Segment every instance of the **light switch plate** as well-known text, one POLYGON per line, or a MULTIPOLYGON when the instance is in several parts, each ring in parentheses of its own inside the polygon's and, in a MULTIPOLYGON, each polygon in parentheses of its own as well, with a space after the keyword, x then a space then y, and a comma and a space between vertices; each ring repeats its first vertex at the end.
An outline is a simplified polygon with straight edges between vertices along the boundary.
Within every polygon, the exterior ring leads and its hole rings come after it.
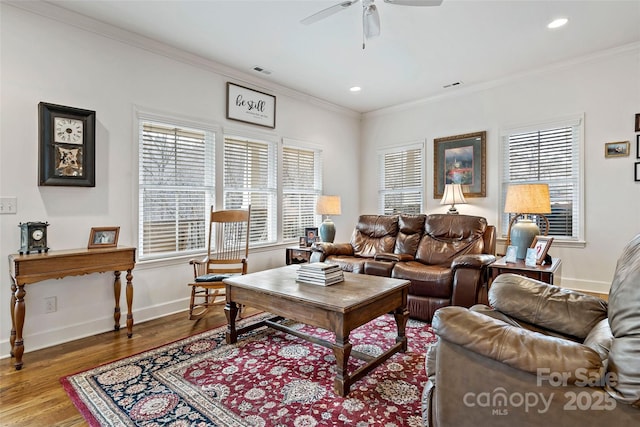
POLYGON ((0 197, 0 214, 16 214, 17 212, 17 197, 0 197))

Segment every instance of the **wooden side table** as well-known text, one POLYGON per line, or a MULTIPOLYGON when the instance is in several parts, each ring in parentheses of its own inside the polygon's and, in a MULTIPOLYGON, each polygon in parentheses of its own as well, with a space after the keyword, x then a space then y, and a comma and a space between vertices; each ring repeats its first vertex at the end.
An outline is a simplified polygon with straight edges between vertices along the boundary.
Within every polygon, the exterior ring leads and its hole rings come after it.
POLYGON ((287 265, 293 264, 297 264, 309 262, 311 254, 311 247, 306 247, 292 246, 286 248, 286 258, 285 260, 287 265))
POLYGON ((44 253, 22 255, 18 254, 9 255, 11 282, 11 308, 12 326, 10 339, 11 351, 11 356, 15 358, 14 369, 19 370, 23 367, 22 357, 24 352, 23 329, 25 319, 26 305, 25 297, 26 293, 25 286, 31 284, 50 279, 59 279, 64 277, 114 271, 114 330, 120 330, 120 314, 121 271, 126 271, 126 298, 128 310, 126 320, 128 338, 132 338, 133 328, 133 319, 132 308, 133 294, 132 271, 135 266, 135 247, 116 247, 110 248, 82 249, 49 251, 44 253))
POLYGON ((488 266, 489 272, 489 282, 493 281, 497 276, 503 273, 513 273, 528 277, 551 284, 560 286, 561 278, 560 276, 562 263, 559 258, 552 258, 552 263, 549 265, 526 266, 524 260, 519 260, 515 263, 506 263, 504 256, 488 266))
POLYGON ((561 269, 562 263, 560 258, 552 258, 552 264, 546 265, 526 266, 524 260, 518 260, 514 263, 506 263, 504 256, 488 266, 488 288, 483 291, 480 300, 481 303, 488 304, 488 291, 494 279, 499 275, 505 273, 511 273, 520 275, 538 280, 547 283, 560 286, 561 282, 561 269))

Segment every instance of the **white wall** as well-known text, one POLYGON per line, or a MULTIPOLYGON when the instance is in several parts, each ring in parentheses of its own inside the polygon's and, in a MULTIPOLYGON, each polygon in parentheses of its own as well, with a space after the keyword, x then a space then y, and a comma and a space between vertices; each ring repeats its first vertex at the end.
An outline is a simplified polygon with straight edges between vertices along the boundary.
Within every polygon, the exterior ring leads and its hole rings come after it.
MULTIPOLYGON (((607 291, 618 255, 626 242, 640 230, 640 184, 632 181, 635 151, 634 114, 640 112, 640 48, 636 46, 591 59, 477 88, 460 88, 457 94, 367 114, 363 119, 348 110, 326 104, 251 76, 232 72, 222 66, 184 55, 157 45, 148 49, 117 41, 130 38, 117 33, 108 37, 96 34, 103 27, 74 18, 68 22, 94 27, 95 33, 0 3, 0 196, 18 196, 18 215, 0 215, 0 260, 18 250, 18 222, 49 221, 49 245, 54 249, 85 248, 91 226, 120 225, 120 244, 136 246, 137 190, 134 105, 211 122, 227 127, 261 130, 225 120, 225 83, 232 80, 277 95, 277 127, 273 135, 321 144, 325 150, 324 193, 342 195, 342 215, 334 218, 337 230, 336 241, 347 241, 358 214, 377 211, 377 148, 420 140, 427 142, 426 212, 446 212, 433 197, 433 138, 487 130, 487 197, 471 199, 469 204, 458 207, 461 212, 485 216, 492 223, 497 224, 499 204, 498 188, 499 130, 505 127, 579 113, 585 113, 586 246, 578 249, 553 244, 551 254, 563 258, 562 283, 577 288, 607 291), (38 130, 37 104, 41 101, 97 110, 97 171, 95 188, 39 187, 37 183, 38 130), (632 157, 604 159, 604 142, 632 140, 632 157), (167 54, 152 53, 163 48, 167 54)), ((112 277, 109 273, 47 281, 26 286, 27 313, 24 334, 27 351, 112 329, 112 277), (44 297, 58 297, 58 312, 45 315, 44 297)), ((185 261, 160 264, 139 264, 134 271, 134 318, 138 322, 186 308, 190 272, 185 261)), ((0 262, 0 301, 0 358, 8 355, 10 287, 7 262, 0 262)), ((251 271, 283 265, 285 251, 279 247, 251 253, 251 271)))
MULTIPOLYGON (((360 115, 339 107, 333 106, 251 76, 230 72, 224 67, 147 42, 149 49, 118 41, 118 37, 129 39, 130 35, 116 32, 108 37, 95 33, 103 30, 101 25, 71 15, 63 17, 71 23, 90 27, 95 31, 89 31, 1 3, 1 47, 0 196, 18 196, 18 215, 0 215, 0 276, 5 284, 0 289, 0 356, 9 355, 10 292, 7 256, 19 248, 18 222, 49 221, 48 243, 52 250, 86 247, 91 226, 121 226, 119 244, 136 247, 137 225, 137 133, 133 108, 139 107, 218 124, 224 128, 241 129, 309 142, 322 146, 325 156, 324 189, 327 194, 355 195, 359 187, 357 166, 360 132, 360 115), (40 101, 94 110, 97 114, 96 149, 96 187, 38 187, 38 105, 40 101), (226 81, 232 81, 274 94, 277 98, 277 128, 272 130, 225 120, 226 81), (153 49, 165 49, 165 54, 152 53, 153 49)), ((26 351, 113 329, 113 274, 105 273, 40 282, 26 286, 26 319, 23 333, 26 351), (44 297, 57 296, 58 312, 45 314, 44 297)), ((133 272, 134 294, 134 320, 138 322, 187 308, 189 290, 186 285, 192 273, 186 259, 170 263, 138 264, 133 272)), ((284 265, 283 245, 250 253, 250 271, 284 265)), ((359 210, 357 198, 343 197, 342 216, 334 218, 339 239, 347 239, 359 210)), ((123 289, 121 299, 123 327, 126 311, 123 289)))
MULTIPOLYGON (((640 112, 640 45, 636 44, 590 57, 480 87, 462 88, 448 96, 395 107, 366 114, 363 121, 361 182, 376 182, 378 168, 363 165, 376 165, 377 149, 414 140, 426 141, 426 213, 445 212, 449 206, 441 206, 433 196, 433 140, 436 138, 487 130, 486 165, 487 197, 468 199, 469 204, 457 206, 461 213, 484 216, 493 224, 498 224, 499 206, 500 130, 512 126, 529 124, 581 113, 585 116, 585 246, 580 248, 553 243, 549 253, 562 259, 562 285, 572 288, 608 292, 617 259, 624 245, 640 231, 640 182, 634 182, 634 162, 638 162, 634 129, 634 115, 640 112), (604 158, 604 144, 609 141, 631 141, 631 156, 622 158, 604 158)), ((361 212, 375 212, 377 205, 376 186, 362 186, 361 191, 361 212)))

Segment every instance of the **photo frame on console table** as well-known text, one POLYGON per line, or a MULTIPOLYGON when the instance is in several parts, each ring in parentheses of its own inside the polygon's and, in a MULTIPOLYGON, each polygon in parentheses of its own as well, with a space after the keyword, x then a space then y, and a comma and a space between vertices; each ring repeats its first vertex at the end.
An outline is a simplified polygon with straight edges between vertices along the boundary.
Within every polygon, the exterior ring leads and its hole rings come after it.
POLYGON ((94 111, 42 102, 38 104, 39 120, 39 186, 66 186, 95 187, 95 142, 96 112, 94 111))
POLYGON ((88 245, 88 249, 117 247, 120 226, 115 226, 113 227, 93 227, 91 230, 88 245))
POLYGON ((486 197, 486 131, 471 133, 434 139, 434 199, 441 199, 444 192, 445 184, 461 184, 464 197, 486 197))
POLYGON ((276 96, 250 89, 227 81, 227 119, 229 119, 270 128, 275 128, 276 124, 276 96))

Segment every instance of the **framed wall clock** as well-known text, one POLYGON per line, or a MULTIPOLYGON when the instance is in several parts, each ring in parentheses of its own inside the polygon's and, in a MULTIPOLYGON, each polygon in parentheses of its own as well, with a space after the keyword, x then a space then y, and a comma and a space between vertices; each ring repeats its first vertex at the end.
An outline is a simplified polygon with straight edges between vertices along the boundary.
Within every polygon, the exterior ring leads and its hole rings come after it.
POLYGON ((38 107, 39 113, 39 186, 72 186, 95 187, 95 126, 96 112, 94 111, 41 102, 38 107))

